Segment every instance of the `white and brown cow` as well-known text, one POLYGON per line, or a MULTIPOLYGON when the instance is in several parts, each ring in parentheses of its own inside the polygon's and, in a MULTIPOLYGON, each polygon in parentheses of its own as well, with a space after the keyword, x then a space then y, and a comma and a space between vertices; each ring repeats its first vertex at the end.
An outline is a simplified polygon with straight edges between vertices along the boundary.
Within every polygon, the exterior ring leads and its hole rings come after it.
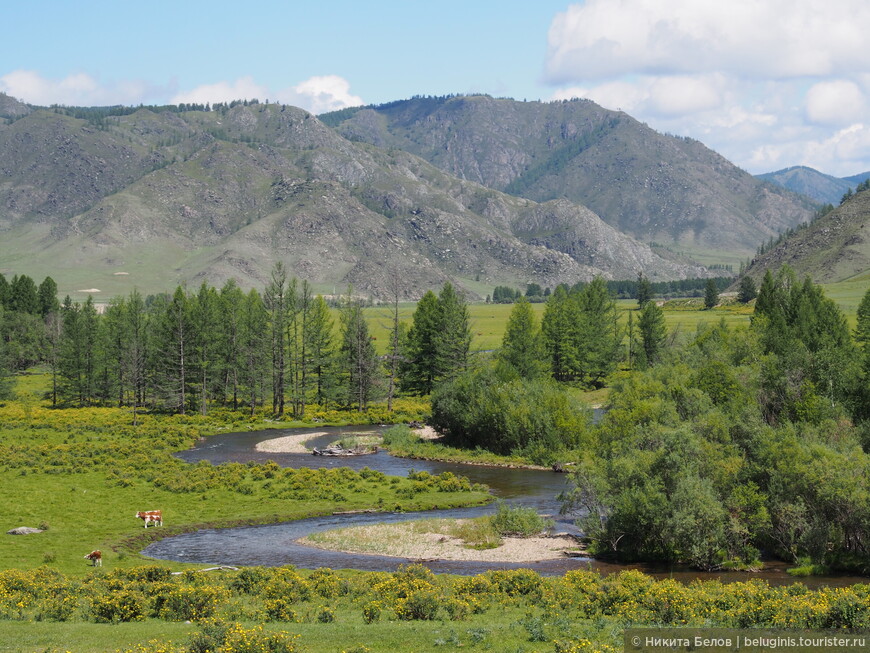
POLYGON ((102 566, 102 555, 100 550, 95 550, 90 553, 84 556, 85 559, 91 560, 93 567, 102 566))
POLYGON ((162 518, 162 510, 153 510, 151 511, 140 511, 136 513, 135 517, 144 520, 144 527, 147 528, 152 523, 156 526, 162 526, 163 523, 162 518))

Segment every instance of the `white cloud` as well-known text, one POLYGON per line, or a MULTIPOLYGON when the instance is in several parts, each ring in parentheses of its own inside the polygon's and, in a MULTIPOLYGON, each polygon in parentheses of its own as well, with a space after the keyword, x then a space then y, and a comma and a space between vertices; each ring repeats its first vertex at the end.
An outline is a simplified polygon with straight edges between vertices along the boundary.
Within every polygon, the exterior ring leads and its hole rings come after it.
POLYGON ((826 135, 817 134, 810 138, 786 140, 777 143, 760 145, 752 153, 752 163, 760 169, 773 170, 793 165, 805 165, 838 176, 847 176, 870 170, 870 126, 858 123, 826 135))
POLYGON ((303 107, 316 114, 364 104, 361 98, 350 93, 350 85, 348 81, 335 75, 312 77, 292 89, 296 96, 304 101, 303 107))
POLYGON ((196 104, 230 102, 234 100, 246 100, 257 99, 263 101, 269 98, 269 92, 267 87, 257 84, 251 76, 246 76, 231 82, 224 81, 198 86, 191 90, 178 93, 170 99, 169 104, 191 103, 196 104))
POLYGON ((860 0, 653 0, 586 0, 557 15, 551 23, 544 79, 556 88, 552 98, 586 97, 610 109, 621 109, 659 130, 696 138, 752 172, 762 172, 790 165, 812 165, 827 173, 846 175, 870 169, 870 150, 865 146, 870 118, 870 59, 864 55, 863 35, 870 32, 870 3, 860 0))
POLYGON ((34 71, 16 70, 0 77, 0 91, 30 104, 46 106, 54 104, 73 106, 101 106, 119 104, 139 104, 155 89, 142 81, 129 80, 118 83, 104 84, 88 74, 80 73, 72 74, 62 79, 48 79, 34 71))
POLYGON ((190 103, 200 104, 249 99, 270 100, 301 107, 316 114, 365 103, 361 98, 351 93, 349 81, 337 75, 316 76, 284 89, 275 89, 257 82, 252 76, 246 76, 230 81, 222 81, 203 85, 184 91, 177 91, 170 85, 156 86, 137 80, 124 80, 107 84, 92 76, 84 73, 71 74, 61 79, 46 78, 34 71, 18 70, 0 76, 0 91, 27 103, 44 106, 55 104, 71 106, 89 106, 190 103))
POLYGON ((808 119, 815 123, 833 125, 849 125, 861 120, 868 110, 864 94, 855 82, 844 80, 835 80, 817 83, 809 89, 806 95, 806 111, 808 119))
POLYGON ((553 20, 548 37, 547 78, 554 84, 570 83, 582 79, 599 79, 624 74, 680 74, 716 71, 734 73, 744 77, 777 78, 825 75, 863 70, 866 64, 865 35, 870 24, 870 4, 862 0, 729 0, 588 0, 582 4, 572 5, 553 20))
POLYGON ((293 87, 275 90, 255 82, 252 76, 246 76, 231 82, 224 81, 200 86, 188 91, 178 93, 169 101, 173 103, 205 103, 228 102, 234 100, 254 99, 275 101, 300 107, 316 114, 352 106, 364 104, 362 98, 350 94, 350 83, 340 76, 330 75, 312 77, 293 87))
POLYGON ((682 76, 644 76, 628 80, 616 80, 589 87, 570 87, 556 91, 552 98, 557 100, 578 97, 588 98, 608 108, 624 110, 628 113, 669 119, 713 110, 722 106, 728 89, 728 80, 722 75, 706 75, 682 76))

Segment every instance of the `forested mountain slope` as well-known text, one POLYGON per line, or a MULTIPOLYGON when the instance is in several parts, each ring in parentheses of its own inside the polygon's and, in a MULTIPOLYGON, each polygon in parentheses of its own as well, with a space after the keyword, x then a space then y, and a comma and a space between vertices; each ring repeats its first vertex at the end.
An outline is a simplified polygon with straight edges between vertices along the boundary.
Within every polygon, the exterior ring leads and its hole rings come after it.
POLYGON ((865 190, 854 195, 840 206, 807 227, 797 231, 754 260, 746 273, 759 279, 768 268, 775 273, 782 265, 787 264, 797 272, 799 278, 809 275, 817 283, 827 283, 839 281, 867 272, 870 267, 870 192, 865 190))
POLYGON ((135 284, 142 290, 161 290, 180 282, 219 284, 232 276, 245 285, 261 286, 276 260, 285 262, 293 275, 310 280, 321 290, 353 284, 358 291, 384 296, 397 278, 402 296, 415 297, 449 278, 480 296, 497 283, 571 283, 600 274, 608 278, 632 278, 642 271, 652 279, 673 279, 706 274, 700 266, 664 259, 648 247, 606 225, 590 210, 564 200, 540 203, 508 195, 450 175, 407 152, 350 142, 307 112, 289 106, 239 103, 214 107, 35 109, 0 96, 7 117, 0 121, 0 253, 3 270, 57 278, 62 293, 77 287, 123 292, 135 284))
POLYGON ((777 186, 761 182, 695 140, 660 134, 624 113, 603 108, 588 100, 545 103, 495 99, 485 95, 438 98, 420 98, 326 114, 320 117, 350 139, 407 150, 460 177, 539 202, 561 198, 587 206, 614 227, 643 241, 749 253, 762 241, 810 219, 812 203, 777 186))

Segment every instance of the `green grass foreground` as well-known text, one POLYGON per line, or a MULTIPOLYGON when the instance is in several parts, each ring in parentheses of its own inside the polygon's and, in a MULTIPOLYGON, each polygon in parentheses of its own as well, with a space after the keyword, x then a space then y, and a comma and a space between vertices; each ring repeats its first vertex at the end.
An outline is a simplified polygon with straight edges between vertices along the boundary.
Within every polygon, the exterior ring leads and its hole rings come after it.
POLYGON ((622 650, 622 632, 628 626, 672 626, 741 628, 866 629, 870 626, 870 588, 866 585, 812 591, 800 584, 775 588, 762 581, 725 584, 714 580, 685 585, 670 579, 657 581, 635 570, 604 577, 593 571, 576 570, 559 577, 542 577, 528 569, 494 570, 473 577, 437 576, 421 565, 408 565, 392 573, 254 567, 231 571, 171 575, 167 568, 154 565, 128 569, 96 570, 84 576, 67 576, 45 567, 28 571, 0 571, 0 650, 89 653, 116 651, 135 653, 287 653, 421 651, 451 650, 572 653, 622 650))
MULTIPOLYGON (((127 567, 143 563, 138 551, 153 539, 200 528, 277 522, 340 511, 364 509, 419 510, 485 503, 491 500, 486 489, 449 474, 433 477, 425 484, 368 470, 356 472, 346 468, 316 470, 280 468, 276 463, 212 465, 204 461, 191 466, 171 454, 191 446, 200 438, 221 431, 283 426, 259 420, 255 423, 216 411, 214 416, 140 415, 138 427, 132 425, 129 411, 113 408, 50 409, 35 399, 39 378, 25 377, 18 393, 26 400, 5 402, 0 408, 0 482, 5 500, 0 503, 0 568, 28 569, 44 564, 65 573, 80 574, 88 570, 84 555, 95 549, 101 550, 106 568, 127 567), (136 511, 162 509, 165 526, 143 529, 143 522, 134 517, 136 511), (21 525, 47 529, 38 535, 12 536, 4 533, 21 525)), ((344 418, 378 422, 388 414, 380 408, 372 415, 346 414, 344 418)))

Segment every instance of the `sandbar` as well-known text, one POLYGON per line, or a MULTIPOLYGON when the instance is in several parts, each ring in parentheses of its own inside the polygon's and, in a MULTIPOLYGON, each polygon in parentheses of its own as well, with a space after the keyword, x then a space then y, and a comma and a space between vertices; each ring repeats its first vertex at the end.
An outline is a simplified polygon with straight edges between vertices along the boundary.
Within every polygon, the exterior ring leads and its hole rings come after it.
POLYGON ((311 541, 307 536, 296 541, 302 545, 354 554, 363 554, 405 558, 416 560, 457 560, 490 562, 529 563, 566 557, 568 551, 577 552, 580 544, 576 538, 567 534, 545 535, 527 538, 504 537, 502 545, 496 548, 479 550, 466 548, 460 539, 437 533, 413 533, 413 521, 394 524, 379 524, 340 529, 344 536, 327 543, 311 541))
POLYGON ((255 445, 255 450, 260 452, 275 453, 311 453, 311 449, 307 448, 304 444, 306 441, 328 434, 325 432, 318 432, 314 433, 306 433, 290 435, 271 439, 260 442, 255 445))

